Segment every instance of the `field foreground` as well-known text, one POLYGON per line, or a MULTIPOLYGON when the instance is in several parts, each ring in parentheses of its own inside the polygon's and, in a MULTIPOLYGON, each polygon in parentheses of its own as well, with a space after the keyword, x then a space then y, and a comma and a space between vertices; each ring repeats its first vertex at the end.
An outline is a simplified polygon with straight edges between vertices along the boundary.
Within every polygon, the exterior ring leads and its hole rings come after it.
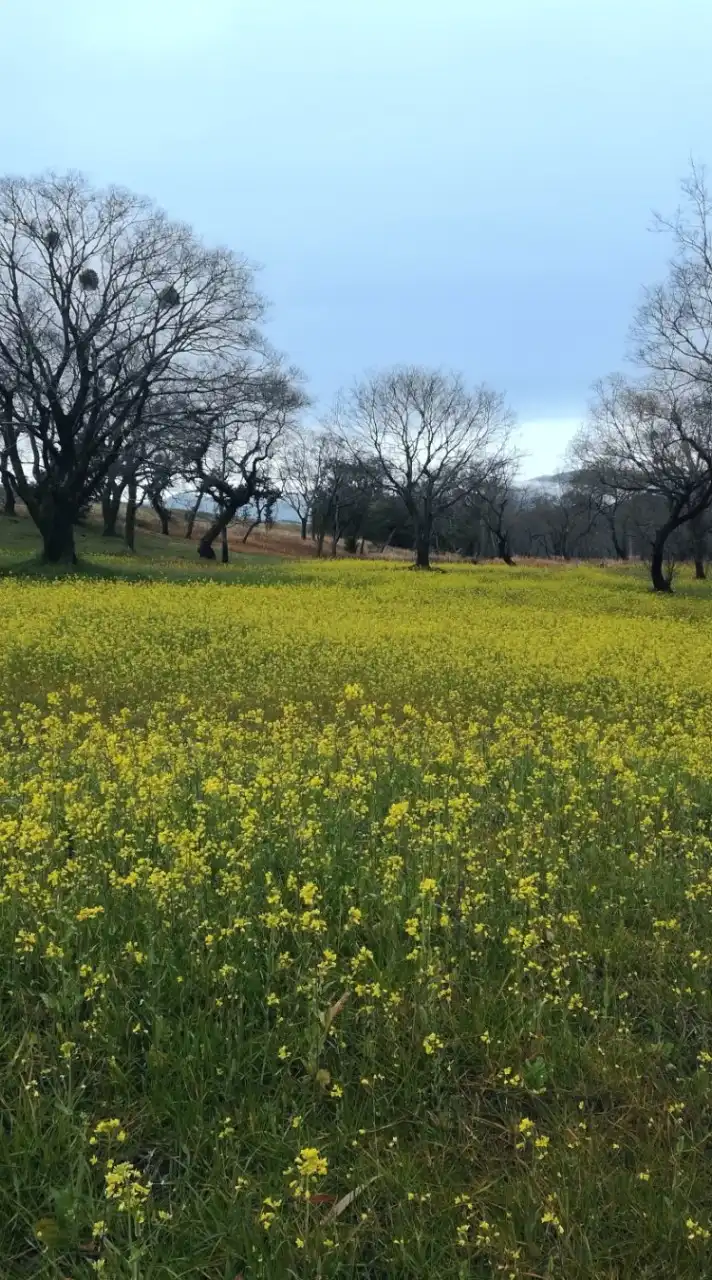
POLYGON ((1 1276, 173 1278, 454 1277, 701 1277, 712 1271, 712 925, 712 604, 703 584, 683 583, 673 599, 652 598, 642 577, 610 570, 459 569, 424 576, 387 564, 290 563, 219 581, 0 580, 0 1004, 0 1272, 1 1276))

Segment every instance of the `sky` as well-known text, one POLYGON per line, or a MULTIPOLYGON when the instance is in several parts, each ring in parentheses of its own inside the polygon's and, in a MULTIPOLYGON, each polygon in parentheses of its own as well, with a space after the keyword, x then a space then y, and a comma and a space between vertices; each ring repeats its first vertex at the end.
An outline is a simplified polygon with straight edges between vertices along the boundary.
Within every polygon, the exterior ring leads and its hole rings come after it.
POLYGON ((23 174, 78 168, 99 185, 115 182, 148 195, 210 243, 229 245, 260 266, 260 287, 270 300, 269 336, 306 374, 317 414, 360 374, 403 362, 450 368, 505 392, 518 419, 525 476, 553 471, 584 414, 592 381, 624 365, 629 324, 643 285, 663 276, 671 245, 650 231, 652 210, 673 211, 690 157, 712 165, 711 5, 708 0, 12 0, 0 0, 0 169, 23 174))

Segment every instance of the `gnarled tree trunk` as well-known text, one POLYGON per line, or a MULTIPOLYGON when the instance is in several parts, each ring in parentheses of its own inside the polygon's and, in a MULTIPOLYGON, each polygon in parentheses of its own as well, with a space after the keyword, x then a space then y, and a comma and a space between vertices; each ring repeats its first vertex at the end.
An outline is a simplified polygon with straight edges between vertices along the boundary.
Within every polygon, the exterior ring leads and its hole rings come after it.
POLYGON ((430 530, 425 526, 418 526, 416 529, 416 566, 421 569, 430 569, 430 530))
POLYGON ((74 538, 74 525, 75 511, 72 503, 56 494, 46 494, 39 502, 37 521, 43 541, 42 559, 49 564, 76 564, 77 559, 74 538))
POLYGON ((193 506, 187 515, 185 536, 188 540, 192 538, 194 524, 204 497, 204 491, 200 489, 193 506))
POLYGON ((135 548, 136 515, 138 506, 137 494, 138 490, 137 482, 135 478, 131 478, 128 482, 128 487, 125 517, 124 537, 127 548, 133 552, 135 548))
POLYGON ((123 484, 112 480, 108 480, 102 493, 101 501, 103 525, 102 536, 107 537, 119 537, 117 526, 123 492, 123 484))
POLYGON ((4 495, 4 505, 3 509, 6 516, 14 516, 16 509, 15 493, 9 469, 7 465, 8 457, 8 452, 3 452, 0 456, 0 479, 4 495))
POLYGON ((665 547, 668 537, 676 526, 669 522, 662 526, 656 535, 653 544, 651 558, 651 579, 654 592, 670 593, 672 589, 672 583, 670 577, 664 573, 664 559, 665 547))
POLYGON ((161 528, 161 533, 165 536, 170 536, 170 531, 169 524, 171 517, 171 512, 163 504, 160 493, 155 492, 148 495, 151 505, 159 520, 161 528))
POLYGON ((512 557, 509 545, 509 541, 506 535, 498 534, 496 536, 499 557, 507 566, 514 567, 516 563, 512 557))
POLYGON ((220 508, 214 520, 202 536, 198 545, 198 554, 201 558, 213 560, 216 558, 213 544, 217 538, 222 536, 235 516, 237 511, 246 502, 243 493, 237 493, 224 505, 220 508))

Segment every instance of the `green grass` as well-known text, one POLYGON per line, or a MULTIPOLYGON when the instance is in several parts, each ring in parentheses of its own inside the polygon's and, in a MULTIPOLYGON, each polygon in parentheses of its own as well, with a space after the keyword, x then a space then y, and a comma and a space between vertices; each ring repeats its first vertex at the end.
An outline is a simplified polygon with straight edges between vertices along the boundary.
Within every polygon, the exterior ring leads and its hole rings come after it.
POLYGON ((134 553, 128 550, 122 538, 103 538, 95 518, 75 529, 75 541, 78 563, 74 568, 48 566, 41 562, 41 537, 31 520, 23 514, 11 519, 0 514, 0 576, 15 575, 53 579, 76 573, 80 576, 140 580, 160 578, 173 581, 208 580, 235 582, 256 577, 262 581, 279 562, 280 557, 246 551, 232 552, 229 566, 202 560, 197 556, 197 537, 189 540, 182 536, 181 513, 176 513, 171 535, 166 537, 150 528, 138 526, 134 553))
MULTIPOLYGON (((35 1280, 237 1280, 417 1280, 420 1276, 573 1280, 695 1280, 711 1271, 712 893, 712 597, 684 575, 674 598, 653 597, 642 571, 448 566, 443 574, 414 574, 396 564, 243 559, 227 569, 150 552, 148 539, 126 566, 89 533, 79 573, 9 572, 0 582, 0 1275, 35 1280)), ((24 529, 6 553, 17 567, 30 554, 24 529)))

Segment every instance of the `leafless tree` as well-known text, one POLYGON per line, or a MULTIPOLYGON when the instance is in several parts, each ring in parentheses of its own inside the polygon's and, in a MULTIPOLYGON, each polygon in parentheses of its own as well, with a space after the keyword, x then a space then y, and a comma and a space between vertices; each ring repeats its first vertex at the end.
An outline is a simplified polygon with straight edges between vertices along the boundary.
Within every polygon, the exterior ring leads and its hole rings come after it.
POLYGON ((675 248, 666 281, 646 290, 633 327, 634 352, 639 362, 667 385, 672 381, 678 391, 712 394, 712 205, 704 171, 693 164, 682 186, 684 202, 671 219, 655 216, 656 230, 672 235, 675 248))
POLYGON ((264 310, 249 267, 229 251, 204 249, 188 227, 174 222, 147 201, 123 190, 94 191, 80 176, 52 176, 31 180, 8 178, 0 181, 0 428, 16 491, 42 533, 45 559, 52 562, 75 560, 73 525, 85 503, 96 498, 121 451, 139 433, 151 396, 180 383, 218 350, 226 361, 261 344, 256 326, 264 310))
POLYGON ((303 429, 296 432, 281 456, 278 466, 279 481, 283 499, 296 514, 300 522, 302 539, 306 540, 315 502, 323 482, 326 468, 331 449, 328 433, 303 429))
POLYGON ((204 489, 200 484, 193 494, 191 506, 186 510, 185 515, 186 524, 185 527, 185 537, 190 540, 192 538, 195 522, 205 499, 206 494, 204 489))
POLYGON ((545 555, 569 560, 575 555, 585 553, 588 538, 594 527, 598 514, 598 506, 590 487, 579 485, 576 476, 564 472, 553 476, 545 492, 530 492, 527 501, 533 541, 545 555))
MULTIPOLYGON (((129 512, 136 503, 139 487, 157 515, 164 535, 168 536, 171 513, 166 501, 167 493, 180 472, 184 450, 183 428, 176 429, 170 418, 160 411, 160 396, 149 401, 148 411, 140 432, 134 433, 108 471, 101 493, 101 503, 104 537, 119 537, 118 522, 122 500, 129 490, 128 506, 129 512)), ((134 529, 130 520, 125 520, 124 535, 129 549, 134 550, 134 529)))
POLYGON ((322 557, 325 538, 330 533, 332 557, 336 557, 339 543, 342 535, 342 522, 344 511, 344 486, 352 460, 337 432, 327 430, 319 436, 319 483, 312 503, 312 526, 318 556, 322 557))
POLYGON ((573 445, 582 467, 597 473, 601 487, 612 494, 644 495, 656 502, 659 513, 651 539, 651 580, 655 591, 670 592, 671 576, 664 569, 666 548, 672 534, 707 511, 712 503, 712 401, 700 396, 659 387, 647 388, 632 384, 617 375, 597 385, 590 421, 573 445))
POLYGON ((277 451, 294 425, 298 414, 306 402, 296 370, 284 368, 274 359, 258 372, 248 363, 242 363, 207 383, 201 395, 194 398, 186 415, 196 430, 186 455, 185 474, 201 494, 208 495, 215 508, 211 522, 200 538, 197 552, 202 558, 215 559, 213 544, 220 536, 223 549, 223 561, 227 561, 227 529, 240 509, 272 493, 275 488, 273 476, 277 451))
POLYGON ((502 459, 512 420, 502 395, 482 385, 469 391, 460 376, 413 367, 399 367, 361 381, 341 402, 336 415, 344 440, 356 457, 374 460, 385 488, 403 501, 413 526, 417 567, 429 569, 434 522, 463 496, 463 488, 483 484, 502 459))
POLYGON ((275 507, 281 495, 280 489, 276 488, 271 490, 266 490, 258 494, 245 510, 243 518, 246 526, 241 543, 246 544, 252 533, 256 528, 263 525, 268 532, 275 524, 275 507))
POLYGON ((484 480, 477 477, 477 485, 473 492, 474 503, 486 528, 494 541, 498 556, 507 566, 515 566, 512 551, 512 520, 521 507, 522 495, 517 483, 518 458, 513 454, 502 459, 484 480))

